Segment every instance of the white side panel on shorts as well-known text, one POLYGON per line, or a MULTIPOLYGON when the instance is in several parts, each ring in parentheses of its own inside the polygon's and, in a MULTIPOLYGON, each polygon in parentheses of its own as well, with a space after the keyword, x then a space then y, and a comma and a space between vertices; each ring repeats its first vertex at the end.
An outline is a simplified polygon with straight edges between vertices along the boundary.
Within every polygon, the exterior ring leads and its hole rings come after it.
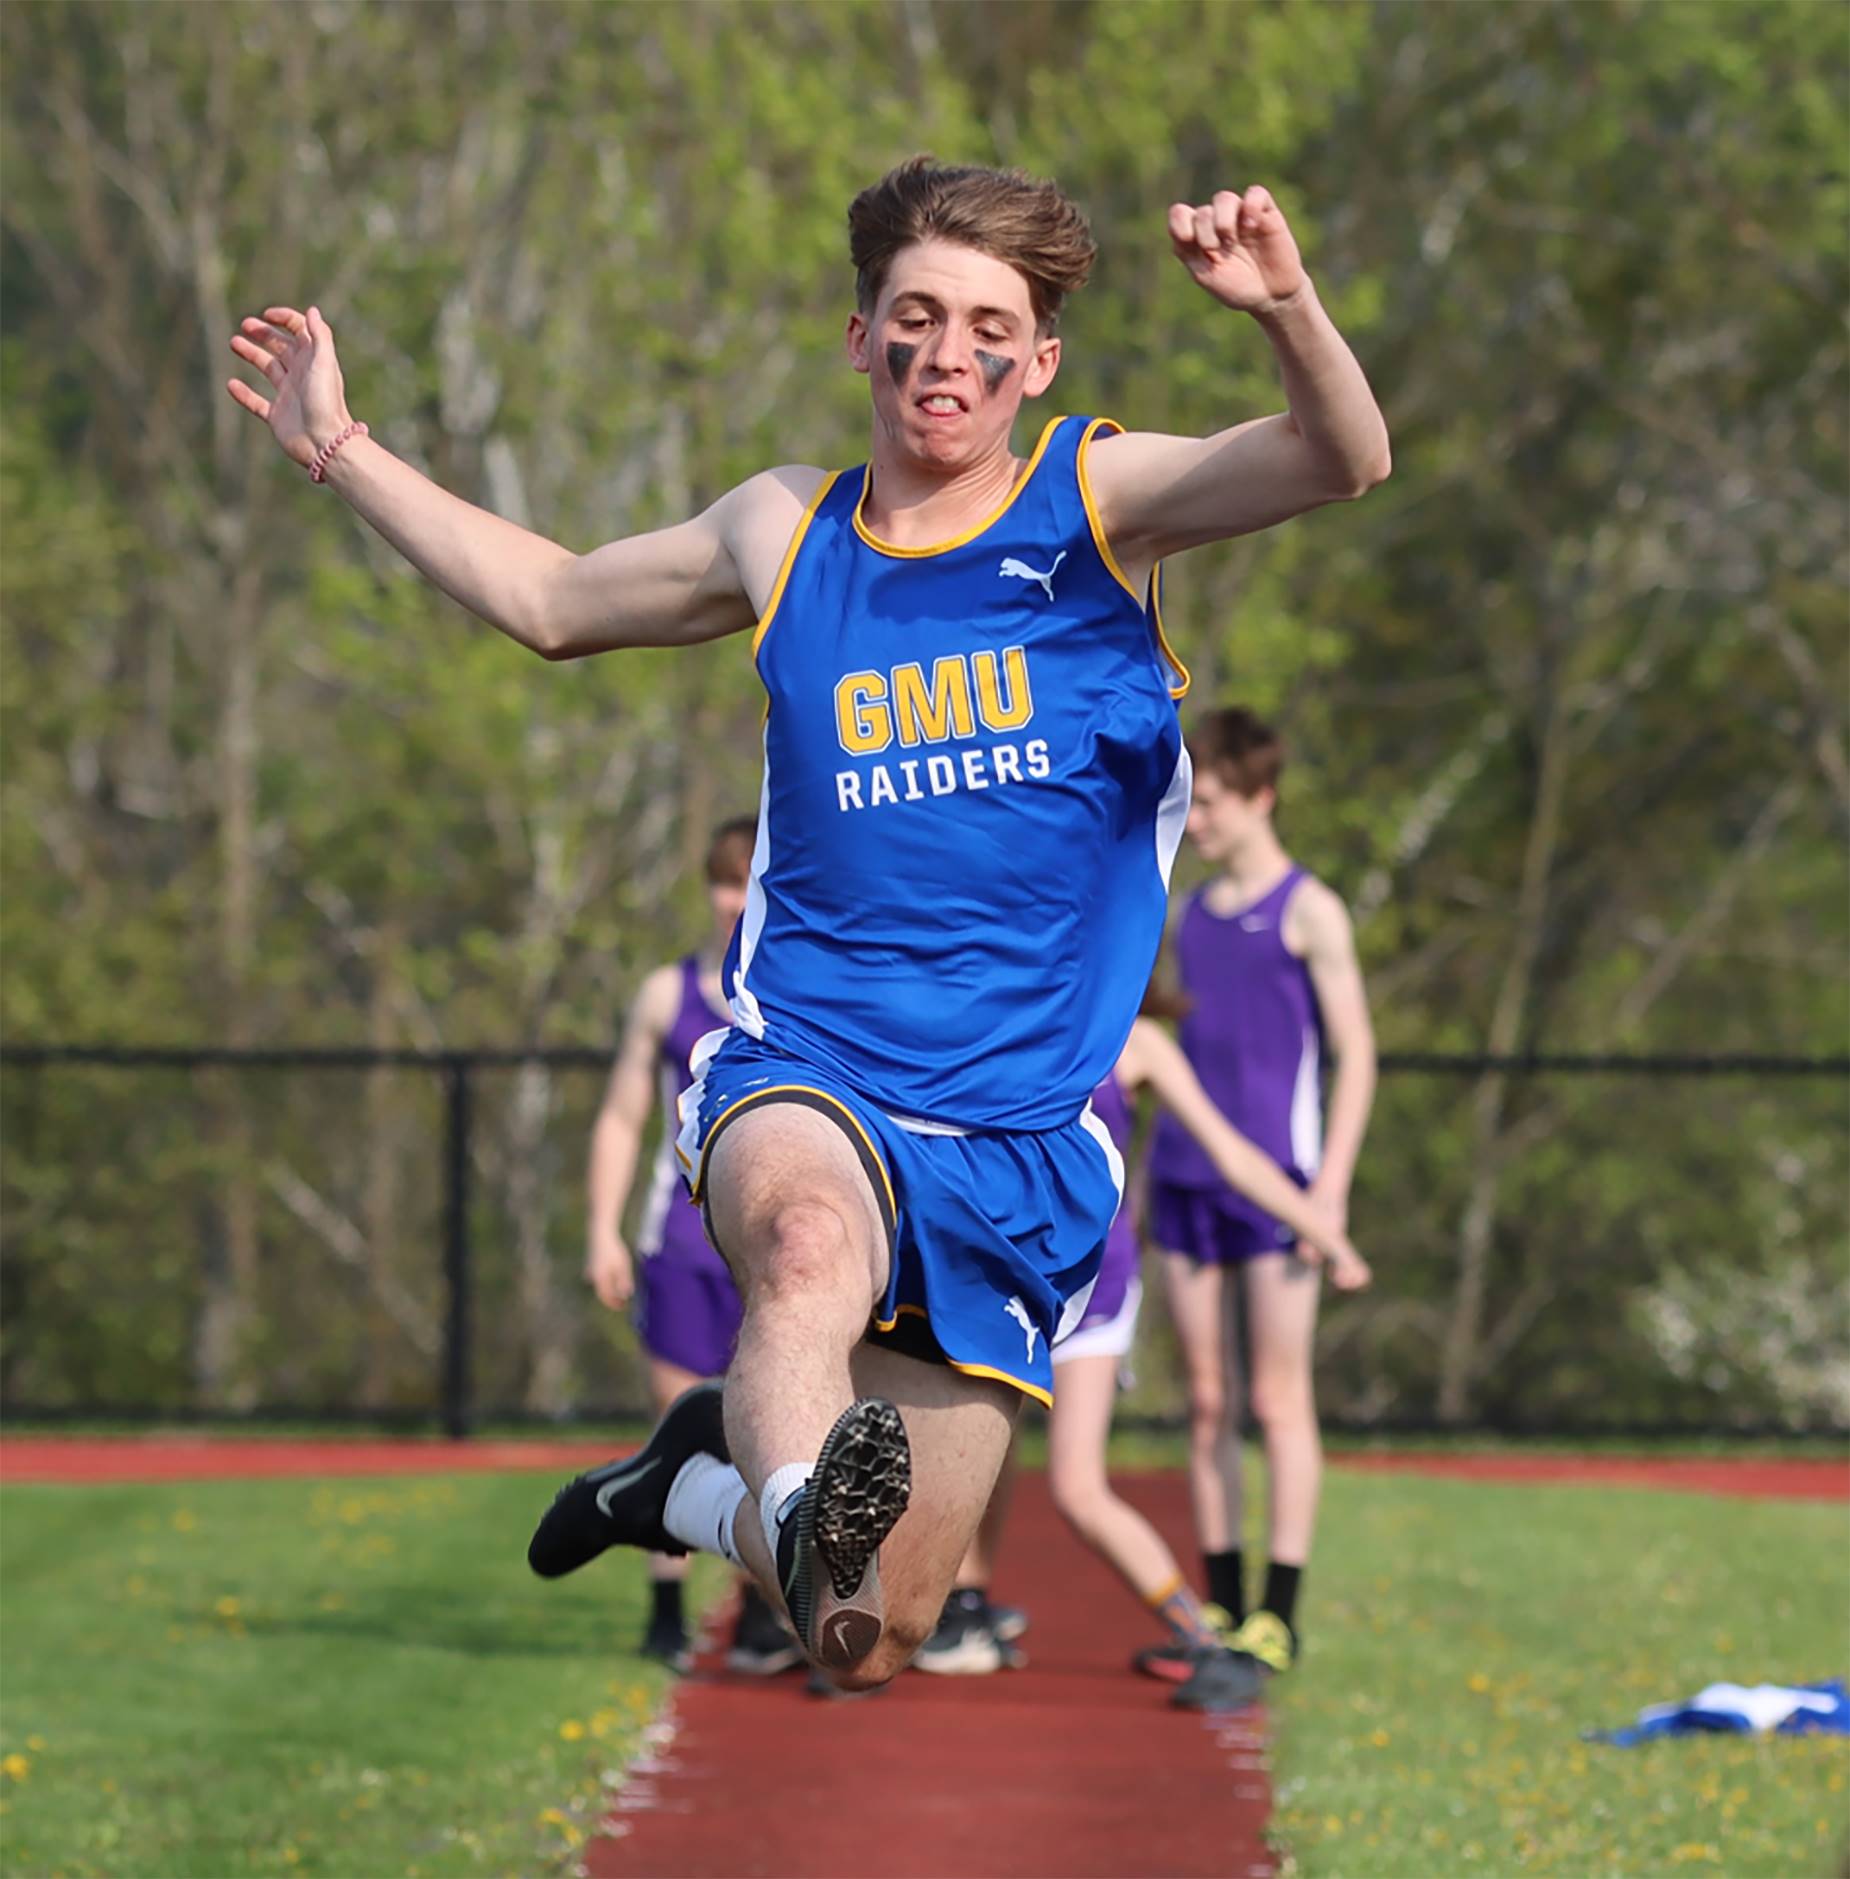
POLYGON ((692 1081, 679 1097, 678 1115, 679 1125, 675 1143, 676 1154, 690 1183, 698 1169, 700 1156, 700 1115, 704 1092, 704 1077, 706 1069, 730 1033, 730 1027, 722 1026, 701 1036, 690 1055, 689 1064, 692 1081))
MULTIPOLYGON (((654 1160, 635 1247, 638 1258, 649 1258, 660 1250, 670 1207, 680 1178, 674 1152, 673 1130, 666 1126, 654 1160)), ((674 1076, 670 1067, 663 1065, 657 1082, 664 1116, 675 1116, 674 1076)))
POLYGON ((1124 1303, 1112 1318, 1077 1331, 1053 1348, 1051 1355, 1055 1365, 1077 1358, 1092 1356, 1124 1357, 1129 1353, 1134 1343, 1142 1296, 1141 1278, 1133 1276, 1129 1282, 1124 1303))
POLYGON ((1313 1177, 1320 1167, 1323 1142, 1320 1042, 1315 1031, 1306 1031, 1291 1102, 1290 1137, 1293 1162, 1308 1177, 1313 1177))
POLYGON ((770 858, 769 755, 767 728, 764 746, 764 765, 755 844, 739 938, 739 959, 728 1001, 737 1025, 754 1039, 763 1040, 766 1030, 763 1014, 747 983, 750 966, 767 917, 763 882, 770 858))
MULTIPOLYGON (((1080 1125, 1103 1151, 1114 1186, 1118 1205, 1122 1204, 1125 1179, 1125 1169, 1122 1157, 1107 1127, 1088 1102, 1079 1119, 1080 1125)), ((1052 1342, 1056 1346, 1074 1333, 1084 1317, 1096 1285, 1095 1277, 1065 1302, 1052 1342)))
POLYGON ((1155 839, 1157 866, 1165 891, 1169 886, 1174 862, 1184 833, 1192 796, 1192 764, 1185 742, 1179 748, 1175 771, 1159 805, 1155 821, 1155 839))

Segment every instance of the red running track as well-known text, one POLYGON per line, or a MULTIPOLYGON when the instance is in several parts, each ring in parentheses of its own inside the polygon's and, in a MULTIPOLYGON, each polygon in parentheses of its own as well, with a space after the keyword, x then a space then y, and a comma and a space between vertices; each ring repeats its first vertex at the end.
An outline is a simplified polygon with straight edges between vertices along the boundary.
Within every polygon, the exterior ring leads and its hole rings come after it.
MULTIPOLYGON (((360 1439, 234 1438, 164 1432, 147 1436, 0 1438, 0 1482, 111 1483, 414 1474, 516 1469, 578 1470, 609 1457, 613 1449, 599 1442, 473 1441, 360 1439)), ((1850 1461, 1840 1458, 1710 1457, 1509 1452, 1358 1452, 1330 1454, 1332 1467, 1422 1474, 1457 1479, 1625 1486, 1762 1498, 1850 1501, 1850 1461)))
MULTIPOLYGON (((1257 1879, 1277 1870, 1262 1838, 1270 1801, 1263 1712, 1208 1719, 1169 1709, 1167 1687, 1129 1673, 1130 1653, 1156 1636, 1150 1619, 1108 1571, 1066 1534, 1039 1475, 1023 1475, 1015 1496, 998 1595, 1018 1590, 1031 1612, 1027 1667, 980 1678, 938 1678, 910 1671, 877 1696, 832 1701, 809 1695, 799 1674, 766 1681, 726 1676, 712 1653, 676 1693, 666 1743, 632 1768, 602 1837, 585 1854, 591 1879, 739 1879, 800 1874, 812 1879, 1034 1879, 1038 1876, 1257 1879)), ((1182 1477, 1143 1475, 1118 1484, 1189 1557, 1187 1489, 1182 1477)))

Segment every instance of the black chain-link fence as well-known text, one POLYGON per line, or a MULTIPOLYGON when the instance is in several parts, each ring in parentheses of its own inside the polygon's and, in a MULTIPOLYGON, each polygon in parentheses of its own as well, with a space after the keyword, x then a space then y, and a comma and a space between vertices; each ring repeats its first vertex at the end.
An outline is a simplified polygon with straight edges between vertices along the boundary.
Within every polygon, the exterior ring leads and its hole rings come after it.
MULTIPOLYGON (((17 1418, 169 1419, 240 1416, 440 1425, 459 1435, 482 1421, 599 1419, 642 1412, 648 1394, 630 1326, 598 1308, 583 1281, 585 1154, 609 1059, 603 1051, 146 1050, 17 1046, 0 1054, 0 1205, 0 1409, 17 1418)), ((1351 1231, 1378 1273, 1368 1294, 1327 1298, 1319 1341, 1319 1394, 1333 1426, 1593 1433, 1850 1431, 1850 1289, 1845 1288, 1850 1059, 1389 1054, 1352 1205, 1351 1231)), ((1183 1393, 1154 1270, 1126 1415, 1175 1420, 1183 1393)))

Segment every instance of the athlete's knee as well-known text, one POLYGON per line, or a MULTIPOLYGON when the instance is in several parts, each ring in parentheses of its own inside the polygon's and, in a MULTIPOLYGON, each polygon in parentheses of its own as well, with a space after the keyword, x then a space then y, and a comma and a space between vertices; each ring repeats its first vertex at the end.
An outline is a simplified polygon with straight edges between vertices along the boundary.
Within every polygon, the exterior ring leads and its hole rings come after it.
POLYGON ((838 1291, 846 1281, 865 1276, 866 1260, 856 1245, 852 1218, 847 1208, 826 1197, 806 1197, 780 1202, 755 1237, 757 1244, 743 1264, 742 1288, 749 1304, 760 1308, 838 1291))
POLYGON ((1229 1400, 1224 1380, 1218 1373, 1193 1372, 1189 1381, 1189 1416, 1191 1436, 1197 1444, 1217 1442, 1225 1432, 1228 1418, 1229 1400))
POLYGON ((1252 1407, 1255 1420, 1270 1431, 1316 1429, 1317 1423, 1313 1381, 1309 1374, 1292 1371, 1269 1372, 1262 1370, 1254 1375, 1252 1383, 1252 1407))

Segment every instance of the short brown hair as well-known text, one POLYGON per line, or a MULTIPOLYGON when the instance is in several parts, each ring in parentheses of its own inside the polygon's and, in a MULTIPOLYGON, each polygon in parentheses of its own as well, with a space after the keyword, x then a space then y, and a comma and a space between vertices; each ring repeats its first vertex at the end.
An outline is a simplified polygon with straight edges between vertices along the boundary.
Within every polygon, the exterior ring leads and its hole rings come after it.
POLYGON ((1085 284, 1097 251, 1085 215, 1054 183, 1014 170, 939 165, 930 155, 917 155, 856 196, 848 211, 851 257, 856 270, 857 301, 863 313, 872 312, 896 253, 931 237, 957 243, 990 255, 1016 269, 1026 280, 1038 330, 1045 335, 1055 326, 1065 297, 1085 284))
POLYGON ((731 818, 717 826, 711 837, 705 863, 706 879, 712 884, 736 882, 748 877, 756 842, 757 822, 754 816, 731 818))
POLYGON ((1188 740, 1194 764, 1211 770, 1228 786, 1249 799, 1268 787, 1276 793, 1285 758, 1285 747, 1278 732, 1245 707, 1231 706, 1209 711, 1197 720, 1188 740))

